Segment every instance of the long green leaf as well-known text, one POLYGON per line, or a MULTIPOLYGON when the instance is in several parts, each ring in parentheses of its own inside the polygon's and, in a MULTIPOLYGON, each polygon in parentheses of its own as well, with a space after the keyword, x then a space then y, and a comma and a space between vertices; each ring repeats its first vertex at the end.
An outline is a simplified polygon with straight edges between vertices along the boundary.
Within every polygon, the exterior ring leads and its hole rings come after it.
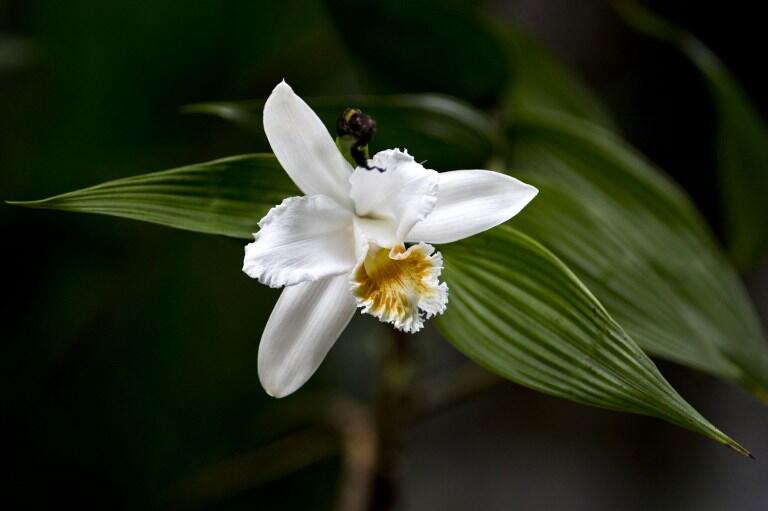
MULTIPOLYGON (((747 452, 707 422, 673 391, 640 350, 607 315, 602 307, 564 265, 534 241, 505 227, 485 236, 445 247, 449 262, 446 277, 452 290, 452 313, 440 322, 446 335, 469 356, 509 378, 539 390, 584 403, 659 417, 704 434, 743 453, 747 452)), ((195 231, 249 239, 259 220, 269 208, 287 196, 299 193, 270 154, 238 157, 107 182, 100 185, 38 201, 15 203, 24 206, 120 216, 195 231)))
MULTIPOLYGON (((591 405, 656 416, 708 436, 745 454, 745 450, 711 425, 673 391, 653 365, 564 264, 533 240, 503 226, 483 236, 445 246, 447 258, 446 278, 452 290, 451 311, 440 323, 445 334, 467 355, 504 376, 538 390, 591 405)), ((201 232, 249 239, 258 221, 272 205, 297 192, 271 155, 248 155, 113 181, 39 201, 16 203, 25 206, 121 216, 201 232)))
POLYGON ((144 221, 192 231, 249 239, 258 228, 258 222, 270 208, 279 203, 286 197, 301 194, 271 154, 253 154, 222 159, 206 163, 110 181, 91 187, 41 200, 9 203, 28 207, 103 214, 144 221))
MULTIPOLYGON (((495 280, 487 280, 489 266, 475 265, 474 256, 488 252, 471 246, 479 242, 509 256, 501 263, 504 267, 519 254, 528 265, 517 267, 519 275, 506 281, 519 283, 521 291, 500 286, 508 301, 516 306, 492 321, 494 328, 487 344, 478 348, 492 351, 497 358, 477 356, 481 363, 494 368, 499 372, 540 390, 590 404, 662 417, 738 448, 733 442, 705 421, 674 392, 632 342, 610 318, 589 293, 559 261, 535 242, 513 231, 502 228, 480 238, 452 246, 447 250, 460 263, 446 269, 459 310, 466 314, 467 306, 477 314, 485 289, 497 294, 495 280), (512 331, 519 331, 536 345, 547 335, 539 349, 528 350, 518 366, 507 357, 512 331), (548 372, 542 358, 572 377, 558 379, 548 372), (541 321, 547 329, 536 332, 528 321, 541 321), (533 285, 525 280, 534 273, 542 279, 533 285), (493 234, 498 234, 499 243, 492 241, 493 234), (524 317, 519 310, 531 314, 524 317)), ((138 219, 190 230, 248 238, 262 214, 283 197, 298 193, 278 169, 273 158, 262 155, 235 158, 116 181, 25 205, 35 207, 100 213, 138 219)), ((428 132, 433 139, 442 137, 443 126, 440 120, 417 129, 415 133, 428 132)), ((486 97, 502 84, 502 80, 489 80, 477 97, 486 97)), ((475 87, 478 82, 478 73, 465 73, 470 79, 462 86, 475 87)), ((473 50, 467 50, 477 66, 482 69, 484 60, 473 50)), ((426 75, 433 75, 434 59, 424 59, 418 67, 429 64, 426 75)), ((470 315, 468 322, 478 321, 490 328, 485 319, 470 315)), ((567 109, 578 103, 569 101, 555 105, 567 109)), ((382 40, 368 33, 363 43, 382 40)), ((492 266, 494 276, 500 275, 497 258, 492 266)), ((456 164, 455 155, 444 159, 455 166, 473 166, 456 164)), ((484 149, 474 153, 478 160, 488 152, 484 149)), ((457 60, 453 52, 444 52, 448 59, 457 60)), ((408 73, 394 75, 410 80, 408 73)), ((445 137, 446 143, 461 137, 445 137)), ((351 20, 360 19, 358 9, 351 20)), ((469 136, 479 131, 470 129, 469 136)), ((493 300, 490 306, 500 306, 493 300)), ((445 321, 455 321, 446 315, 445 321)))
POLYGON ((702 417, 673 390, 650 360, 608 314, 599 302, 564 264, 537 242, 513 229, 503 226, 474 237, 442 247, 445 257, 445 278, 451 289, 449 309, 437 321, 440 331, 463 353, 481 365, 506 378, 539 391, 585 404, 616 410, 659 417, 706 436, 744 453, 743 449, 702 417))
POLYGON ((763 397, 768 387, 768 348, 753 310, 735 273, 722 255, 695 208, 678 187, 608 131, 580 119, 549 112, 521 112, 512 120, 509 133, 511 156, 516 167, 526 169, 519 175, 540 188, 540 194, 516 223, 519 228, 545 244, 579 275, 630 335, 649 352, 708 372, 734 382, 763 397))
POLYGON ((633 1, 615 1, 619 13, 636 29, 650 36, 673 44, 687 56, 699 70, 707 82, 718 113, 717 147, 722 195, 727 222, 731 255, 738 266, 747 267, 765 259, 768 254, 768 201, 764 200, 768 192, 768 127, 741 86, 719 59, 693 35, 649 11, 633 1))
MULTIPOLYGON (((340 113, 347 107, 358 107, 377 121, 377 131, 371 143, 371 152, 394 147, 406 147, 419 161, 427 160, 428 166, 441 170, 480 167, 491 157, 497 138, 496 131, 488 117, 458 99, 440 95, 427 94, 421 95, 369 96, 319 97, 306 100, 328 127, 334 126, 340 113)), ((184 112, 214 115, 232 122, 244 128, 260 134, 263 132, 262 117, 263 101, 216 102, 190 105, 183 108, 184 112)))

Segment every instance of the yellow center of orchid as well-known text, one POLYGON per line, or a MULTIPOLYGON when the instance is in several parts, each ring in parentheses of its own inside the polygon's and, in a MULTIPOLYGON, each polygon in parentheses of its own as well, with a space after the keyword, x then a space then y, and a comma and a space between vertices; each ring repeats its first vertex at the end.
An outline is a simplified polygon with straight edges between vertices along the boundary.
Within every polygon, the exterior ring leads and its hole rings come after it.
POLYGON ((439 283, 438 278, 442 268, 442 258, 439 253, 433 254, 434 248, 425 244, 418 244, 406 249, 402 245, 396 246, 391 250, 373 246, 361 263, 355 269, 352 275, 352 292, 363 311, 387 322, 393 323, 396 328, 409 332, 418 331, 423 325, 424 318, 422 312, 428 317, 444 311, 447 297, 447 286, 439 283))

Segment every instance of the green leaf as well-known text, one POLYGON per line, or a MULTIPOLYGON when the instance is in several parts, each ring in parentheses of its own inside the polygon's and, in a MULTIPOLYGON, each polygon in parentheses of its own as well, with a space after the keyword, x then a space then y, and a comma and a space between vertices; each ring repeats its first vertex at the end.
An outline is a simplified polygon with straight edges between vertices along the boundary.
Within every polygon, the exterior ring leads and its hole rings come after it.
MULTIPOLYGON (((358 107, 377 121, 377 131, 370 145, 372 154, 381 149, 405 146, 419 161, 427 160, 430 167, 442 170, 481 167, 490 159, 497 139, 495 128, 488 117, 461 101, 447 96, 425 94, 421 95, 320 97, 307 99, 307 103, 312 107, 327 127, 334 129, 339 114, 347 107, 358 107)), ((263 101, 218 102, 189 105, 183 108, 182 112, 214 115, 227 120, 258 134, 263 133, 262 120, 263 101)))
POLYGON ((513 76, 504 95, 503 110, 508 116, 514 116, 518 111, 526 109, 553 110, 564 112, 590 121, 610 129, 616 130, 615 124, 601 103, 585 85, 543 47, 523 34, 505 27, 500 27, 498 32, 506 43, 506 47, 510 55, 513 76))
POLYGON ((550 112, 520 112, 510 124, 510 148, 515 168, 526 169, 516 175, 540 188, 540 194, 516 221, 516 226, 537 239, 554 252, 584 281, 631 336, 648 352, 710 373, 734 382, 763 397, 768 387, 768 349, 757 318, 735 273, 720 252, 705 224, 689 200, 677 186, 610 132, 580 119, 550 112))
POLYGON ((635 343, 609 315, 598 301, 566 266, 539 243, 507 226, 501 226, 480 235, 441 247, 445 257, 445 279, 451 288, 448 311, 436 320, 441 333, 462 352, 477 363, 506 378, 539 391, 585 404, 616 410, 658 417, 711 438, 747 455, 744 449, 712 425, 679 396, 635 343))
POLYGON ((102 214, 144 221, 192 231, 249 239, 258 228, 258 222, 270 208, 279 203, 286 197, 301 194, 271 154, 253 154, 222 159, 206 163, 187 166, 175 169, 114 180, 91 187, 41 200, 9 203, 27 207, 102 214))
MULTIPOLYGON (((446 279, 452 290, 452 307, 458 310, 440 321, 447 336, 469 356, 509 378, 542 391, 589 404, 657 416, 706 435, 743 453, 747 452, 700 417, 666 383, 655 368, 564 265, 534 241, 509 229, 501 228, 484 236, 444 247, 448 256, 446 279), (491 298, 493 308, 479 309, 475 300, 491 298), (518 341, 528 348, 516 353, 518 341), (557 378, 552 377, 555 367, 563 373, 557 378)), ((39 201, 16 203, 24 206, 120 216, 205 233, 249 239, 261 217, 284 197, 299 194, 272 155, 259 154, 236 157, 113 181, 39 201)))
POLYGON ((764 200, 768 193, 768 128, 743 89, 719 59, 693 35, 649 11, 633 1, 615 2, 618 12, 636 29, 654 38, 669 42, 677 47, 693 62, 706 80, 716 106, 719 120, 717 138, 717 147, 722 194, 727 223, 731 256, 740 267, 747 267, 765 259, 768 249, 768 201, 764 200))

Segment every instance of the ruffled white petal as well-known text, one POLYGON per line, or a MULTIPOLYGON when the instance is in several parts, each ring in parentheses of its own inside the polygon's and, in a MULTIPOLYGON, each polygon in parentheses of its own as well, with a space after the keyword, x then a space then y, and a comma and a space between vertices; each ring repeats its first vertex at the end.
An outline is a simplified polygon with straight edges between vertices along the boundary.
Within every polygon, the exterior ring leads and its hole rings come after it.
POLYGON ((308 282, 285 288, 277 302, 264 330, 258 352, 258 374, 263 387, 273 397, 283 397, 294 392, 312 376, 352 317, 355 311, 355 302, 349 290, 348 275, 342 275, 315 282, 308 282))
POLYGON ((321 279, 330 276, 349 272, 356 264, 352 213, 342 208, 328 197, 316 195, 303 197, 290 197, 272 209, 259 223, 260 231, 254 235, 255 241, 246 246, 243 271, 250 276, 271 287, 277 287, 321 279))
POLYGON ((394 227, 396 238, 400 243, 415 224, 426 217, 433 209, 437 200, 439 176, 437 172, 425 168, 406 152, 395 149, 382 151, 376 154, 370 162, 370 166, 380 168, 370 170, 359 167, 355 170, 350 179, 350 195, 354 202, 356 212, 358 216, 390 221, 394 227))
POLYGON ((485 170, 459 170, 439 174, 439 191, 436 205, 430 214, 422 221, 416 224, 406 237, 407 241, 421 241, 438 244, 456 241, 476 234, 496 226, 510 219, 522 210, 539 193, 536 188, 504 174, 485 170))
POLYGON ((332 198, 345 207, 351 206, 348 192, 350 175, 353 169, 340 152, 328 131, 314 111, 283 81, 276 86, 264 105, 263 118, 264 130, 274 153, 281 165, 300 189, 307 195, 321 194, 332 198))

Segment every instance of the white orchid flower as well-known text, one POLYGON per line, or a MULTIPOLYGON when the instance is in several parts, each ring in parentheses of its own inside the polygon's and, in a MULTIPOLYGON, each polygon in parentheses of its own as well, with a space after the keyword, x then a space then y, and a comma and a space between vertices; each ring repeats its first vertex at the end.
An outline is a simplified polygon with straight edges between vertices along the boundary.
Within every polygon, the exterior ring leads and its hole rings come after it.
POLYGON ((373 170, 349 165, 318 116, 284 81, 275 88, 264 105, 263 127, 276 158, 305 196, 287 198, 261 219, 255 241, 245 247, 244 272, 270 287, 285 287, 266 325, 259 348, 258 371, 262 385, 271 396, 282 397, 294 392, 310 378, 358 309, 407 333, 420 331, 426 319, 445 311, 448 300, 448 286, 438 281, 442 270, 442 257, 429 243, 449 243, 484 231, 511 219, 533 199, 538 189, 506 175, 486 170, 460 170, 441 173, 425 168, 406 152, 395 149, 378 152, 369 163, 373 170))

